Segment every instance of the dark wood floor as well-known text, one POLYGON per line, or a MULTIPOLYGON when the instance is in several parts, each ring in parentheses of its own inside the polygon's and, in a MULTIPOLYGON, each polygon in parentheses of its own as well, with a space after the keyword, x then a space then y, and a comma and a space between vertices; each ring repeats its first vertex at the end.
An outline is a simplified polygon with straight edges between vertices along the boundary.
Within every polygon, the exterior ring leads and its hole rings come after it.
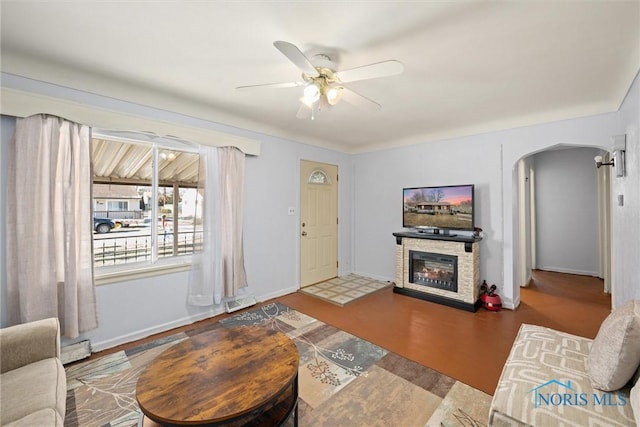
MULTIPOLYGON (((592 277, 535 271, 531 286, 521 289, 521 303, 517 310, 488 311, 483 309, 472 313, 394 293, 388 289, 341 307, 301 293, 294 293, 272 300, 279 302, 421 364, 432 368, 492 395, 518 329, 522 323, 536 324, 591 338, 595 337, 601 323, 610 312, 610 296, 604 293, 602 280, 592 277)), ((182 330, 200 326, 205 322, 217 321, 226 314, 178 329, 182 330)), ((91 358, 141 343, 137 341, 120 347, 95 354, 91 358)), ((174 330, 142 340, 148 340, 179 331, 174 330)))

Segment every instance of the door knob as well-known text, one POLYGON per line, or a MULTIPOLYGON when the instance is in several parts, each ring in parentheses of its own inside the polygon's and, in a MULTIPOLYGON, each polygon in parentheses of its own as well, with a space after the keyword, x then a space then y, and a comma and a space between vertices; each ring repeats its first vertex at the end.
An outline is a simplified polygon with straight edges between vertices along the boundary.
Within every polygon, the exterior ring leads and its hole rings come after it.
POLYGON ((307 234, 306 230, 305 232, 304 230, 302 233, 302 236, 306 236, 307 234))

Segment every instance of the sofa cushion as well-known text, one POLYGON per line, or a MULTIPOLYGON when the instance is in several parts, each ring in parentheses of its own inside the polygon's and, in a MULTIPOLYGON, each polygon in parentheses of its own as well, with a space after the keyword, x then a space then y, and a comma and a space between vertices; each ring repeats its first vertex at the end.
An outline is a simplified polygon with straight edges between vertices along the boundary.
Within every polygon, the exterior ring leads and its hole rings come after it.
POLYGON ((596 426, 624 426, 635 425, 631 406, 628 401, 628 389, 611 393, 595 390, 591 387, 587 369, 587 364, 592 340, 539 326, 522 324, 505 364, 490 407, 489 426, 554 426, 558 425, 577 426, 587 425, 596 426))
POLYGON ((603 322, 593 343, 589 357, 589 376, 593 387, 600 390, 611 391, 620 389, 632 378, 640 363, 640 301, 630 301, 621 307, 613 311, 603 322))
POLYGON ((0 425, 4 425, 21 419, 29 415, 34 414, 42 410, 53 409, 61 419, 64 419, 66 404, 66 378, 63 366, 59 359, 55 358, 43 360, 3 373, 0 379, 0 420, 0 425))
POLYGON ((3 424, 4 427, 30 427, 39 426, 60 427, 64 427, 64 421, 57 412, 57 411, 51 408, 47 408, 28 415, 20 419, 7 424, 3 424))

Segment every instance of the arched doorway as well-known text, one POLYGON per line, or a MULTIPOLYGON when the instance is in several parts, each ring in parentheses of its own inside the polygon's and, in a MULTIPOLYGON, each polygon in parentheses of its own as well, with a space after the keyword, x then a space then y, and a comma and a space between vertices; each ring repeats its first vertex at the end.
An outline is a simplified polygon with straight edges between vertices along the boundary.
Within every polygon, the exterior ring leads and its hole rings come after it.
POLYGON ((514 294, 519 299, 519 287, 528 285, 534 269, 599 277, 605 279, 605 291, 609 291, 610 269, 610 181, 608 168, 596 169, 593 160, 594 155, 607 155, 598 147, 558 144, 524 155, 513 166, 513 198, 514 202, 513 223, 513 249, 514 294))

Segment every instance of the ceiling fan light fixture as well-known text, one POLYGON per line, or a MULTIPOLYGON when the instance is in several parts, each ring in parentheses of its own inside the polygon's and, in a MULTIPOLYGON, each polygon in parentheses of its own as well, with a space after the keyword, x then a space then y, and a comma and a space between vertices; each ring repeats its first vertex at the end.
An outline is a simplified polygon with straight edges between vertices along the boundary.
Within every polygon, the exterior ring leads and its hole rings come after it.
POLYGON ((327 90, 326 95, 327 100, 330 105, 335 105, 339 102, 341 98, 342 92, 340 87, 332 87, 327 90))
POLYGON ((310 103, 312 103, 318 101, 320 97, 320 89, 315 83, 311 83, 304 87, 304 99, 310 103))
POLYGON ((300 102, 310 109, 313 109, 314 102, 309 100, 307 100, 304 96, 300 98, 300 102))

